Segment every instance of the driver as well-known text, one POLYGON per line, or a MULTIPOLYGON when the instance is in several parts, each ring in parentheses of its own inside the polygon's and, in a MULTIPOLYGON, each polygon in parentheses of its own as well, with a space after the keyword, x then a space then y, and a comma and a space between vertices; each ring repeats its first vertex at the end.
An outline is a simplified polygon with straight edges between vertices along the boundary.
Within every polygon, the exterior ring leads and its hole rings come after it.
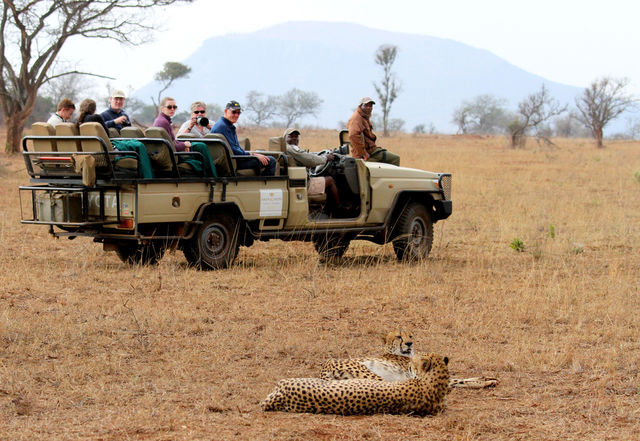
MULTIPOLYGON (((303 150, 299 147, 300 131, 294 128, 287 128, 283 134, 286 144, 286 153, 293 158, 294 165, 304 166, 308 168, 325 165, 329 161, 333 161, 337 157, 332 153, 322 155, 313 153, 303 150)), ((338 209, 341 205, 337 186, 334 179, 330 176, 321 176, 319 177, 309 177, 309 183, 308 194, 310 195, 326 193, 333 206, 332 209, 338 209)))

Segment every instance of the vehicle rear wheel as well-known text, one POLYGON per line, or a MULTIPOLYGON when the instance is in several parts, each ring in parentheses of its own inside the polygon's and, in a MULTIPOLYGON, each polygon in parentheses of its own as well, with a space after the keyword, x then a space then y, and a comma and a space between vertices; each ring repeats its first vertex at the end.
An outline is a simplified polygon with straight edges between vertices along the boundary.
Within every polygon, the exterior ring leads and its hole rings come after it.
POLYGON ((394 251, 399 261, 413 261, 422 259, 427 257, 431 249, 433 241, 433 223, 429 214, 425 206, 419 203, 409 203, 402 213, 398 221, 397 226, 398 236, 393 242, 394 251))
POLYGON ((239 246, 238 240, 239 226, 236 218, 227 214, 215 214, 205 219, 193 238, 185 245, 183 250, 186 258, 190 265, 202 269, 220 269, 228 267, 233 261, 237 255, 239 246))
POLYGON ((146 265, 156 265, 162 258, 166 248, 158 242, 150 242, 138 244, 136 241, 129 241, 125 243, 118 243, 117 246, 116 253, 121 261, 133 265, 137 264, 146 265))
POLYGON ((334 261, 340 259, 348 249, 350 242, 350 238, 337 234, 316 236, 313 241, 315 249, 319 253, 321 261, 324 262, 334 261))

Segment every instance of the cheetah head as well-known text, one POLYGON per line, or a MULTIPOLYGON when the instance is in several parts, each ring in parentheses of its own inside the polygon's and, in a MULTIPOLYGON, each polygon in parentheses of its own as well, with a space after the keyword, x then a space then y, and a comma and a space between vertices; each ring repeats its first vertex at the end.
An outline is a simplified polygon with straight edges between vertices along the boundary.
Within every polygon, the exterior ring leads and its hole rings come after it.
POLYGON ((414 355, 413 350, 413 337, 411 333, 401 330, 397 330, 388 333, 384 338, 385 345, 389 354, 411 357, 414 355))
POLYGON ((428 372, 439 373, 448 372, 448 357, 438 355, 434 353, 417 354, 412 358, 412 362, 409 369, 418 377, 423 376, 428 372))

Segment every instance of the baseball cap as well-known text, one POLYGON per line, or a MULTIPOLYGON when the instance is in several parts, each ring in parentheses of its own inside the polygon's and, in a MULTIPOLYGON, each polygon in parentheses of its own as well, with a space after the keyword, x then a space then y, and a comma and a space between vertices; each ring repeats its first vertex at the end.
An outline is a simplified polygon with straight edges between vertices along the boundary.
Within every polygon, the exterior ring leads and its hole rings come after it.
POLYGON ((300 135, 300 131, 298 129, 294 128, 287 128, 282 136, 286 138, 289 135, 294 133, 298 133, 298 135, 300 135))
POLYGON ((121 90, 114 90, 111 94, 111 98, 126 98, 126 97, 123 91, 121 90))
POLYGON ((236 110, 241 110, 241 106, 240 105, 237 101, 233 100, 226 104, 225 109, 236 110))
POLYGON ((375 104, 375 102, 372 98, 368 97, 365 97, 360 100, 360 105, 362 105, 370 103, 375 104))

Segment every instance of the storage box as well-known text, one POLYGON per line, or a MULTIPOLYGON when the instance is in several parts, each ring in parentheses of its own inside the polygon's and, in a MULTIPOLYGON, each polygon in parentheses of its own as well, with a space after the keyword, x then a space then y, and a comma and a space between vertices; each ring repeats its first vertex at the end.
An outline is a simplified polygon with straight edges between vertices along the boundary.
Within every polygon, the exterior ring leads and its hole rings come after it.
POLYGON ((81 193, 75 192, 46 192, 37 194, 36 201, 39 221, 67 223, 73 223, 82 222, 82 197, 81 193))

